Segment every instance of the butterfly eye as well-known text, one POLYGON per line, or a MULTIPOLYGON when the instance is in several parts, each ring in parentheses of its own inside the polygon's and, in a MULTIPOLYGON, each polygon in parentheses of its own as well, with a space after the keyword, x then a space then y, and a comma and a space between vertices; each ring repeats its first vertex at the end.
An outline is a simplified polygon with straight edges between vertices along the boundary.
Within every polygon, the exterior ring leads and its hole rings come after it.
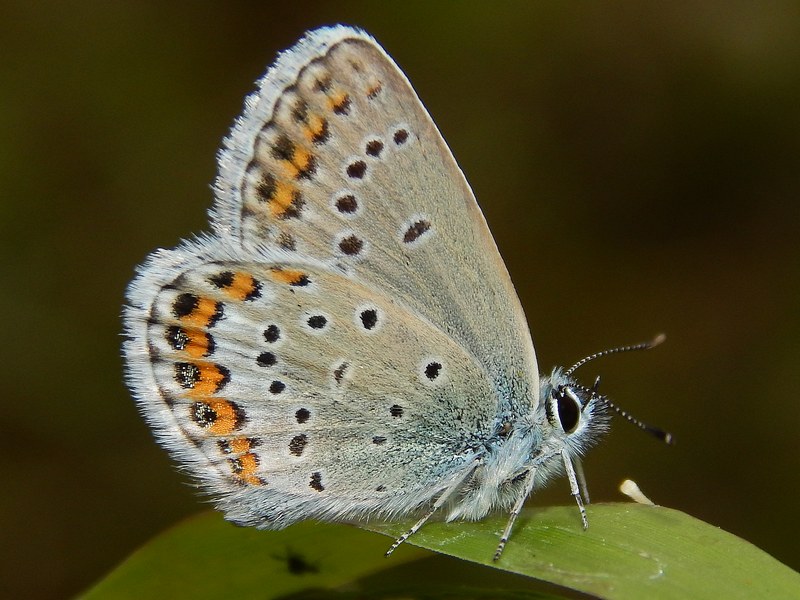
POLYGON ((557 396, 557 402, 558 418, 562 429, 565 433, 570 434, 574 432, 579 424, 580 416, 580 407, 576 399, 570 393, 564 393, 557 396))

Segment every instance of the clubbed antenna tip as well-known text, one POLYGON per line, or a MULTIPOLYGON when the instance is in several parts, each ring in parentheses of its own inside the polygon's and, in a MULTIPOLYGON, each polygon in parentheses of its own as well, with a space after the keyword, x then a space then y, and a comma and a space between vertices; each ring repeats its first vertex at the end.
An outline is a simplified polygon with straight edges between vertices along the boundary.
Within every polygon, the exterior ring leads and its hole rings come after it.
POLYGON ((670 433, 659 428, 648 425, 617 406, 605 396, 596 395, 595 399, 606 405, 630 423, 669 445, 674 445, 675 441, 674 436, 670 433))
POLYGON ((648 426, 644 429, 646 431, 655 437, 659 439, 668 445, 675 445, 675 441, 674 436, 670 433, 666 431, 648 426))
POLYGON ((564 372, 564 375, 568 377, 578 368, 587 363, 601 357, 619 353, 651 349, 659 345, 665 341, 667 335, 660 333, 650 341, 628 346, 624 346, 608 349, 585 357, 577 362, 564 372))

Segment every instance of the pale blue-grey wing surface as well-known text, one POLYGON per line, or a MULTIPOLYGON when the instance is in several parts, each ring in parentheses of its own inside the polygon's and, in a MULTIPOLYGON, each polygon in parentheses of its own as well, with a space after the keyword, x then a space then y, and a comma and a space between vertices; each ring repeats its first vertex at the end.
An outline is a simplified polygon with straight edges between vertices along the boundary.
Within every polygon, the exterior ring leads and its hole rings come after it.
POLYGON ((526 320, 506 269, 471 190, 442 137, 403 73, 370 36, 352 28, 338 27, 312 31, 296 46, 283 54, 260 82, 260 89, 248 98, 245 113, 238 121, 222 150, 213 223, 218 233, 247 249, 267 244, 301 256, 311 256, 398 301, 412 313, 422 316, 460 344, 481 364, 498 393, 501 410, 527 415, 538 399, 538 370, 526 320))
POLYGON ((444 489, 481 451, 494 415, 493 391, 483 371, 458 343, 382 294, 314 261, 300 261, 279 253, 251 257, 221 242, 206 242, 156 254, 132 291, 127 325, 133 338, 126 347, 130 382, 141 398, 143 411, 162 442, 217 501, 229 520, 262 527, 280 527, 302 518, 354 519, 407 513, 444 489), (474 406, 465 406, 463 393, 469 393, 474 406))

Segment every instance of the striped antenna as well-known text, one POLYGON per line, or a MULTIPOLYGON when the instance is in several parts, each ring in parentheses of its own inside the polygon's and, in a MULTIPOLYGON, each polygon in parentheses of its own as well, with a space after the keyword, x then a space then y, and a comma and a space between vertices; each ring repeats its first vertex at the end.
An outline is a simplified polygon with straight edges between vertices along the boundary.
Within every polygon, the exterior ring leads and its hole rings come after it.
POLYGON ((657 335, 653 340, 638 344, 608 349, 585 357, 577 362, 564 372, 564 376, 568 377, 576 370, 583 365, 591 361, 601 357, 613 354, 627 352, 652 349, 665 341, 666 337, 663 333, 657 335))

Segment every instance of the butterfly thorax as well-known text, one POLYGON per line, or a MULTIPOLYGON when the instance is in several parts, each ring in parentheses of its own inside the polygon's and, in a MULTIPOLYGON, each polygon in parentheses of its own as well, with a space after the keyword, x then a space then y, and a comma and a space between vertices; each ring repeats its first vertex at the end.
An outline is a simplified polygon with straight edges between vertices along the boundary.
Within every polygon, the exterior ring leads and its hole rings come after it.
POLYGON ((541 377, 540 400, 531 413, 514 420, 507 420, 501 426, 500 433, 486 449, 461 499, 448 515, 449 520, 458 518, 479 519, 494 510, 508 510, 524 492, 526 475, 533 470, 533 490, 542 487, 554 476, 563 473, 565 460, 574 461, 598 441, 608 426, 608 418, 603 406, 596 401, 592 391, 565 376, 560 368, 556 368, 550 375, 541 377))

